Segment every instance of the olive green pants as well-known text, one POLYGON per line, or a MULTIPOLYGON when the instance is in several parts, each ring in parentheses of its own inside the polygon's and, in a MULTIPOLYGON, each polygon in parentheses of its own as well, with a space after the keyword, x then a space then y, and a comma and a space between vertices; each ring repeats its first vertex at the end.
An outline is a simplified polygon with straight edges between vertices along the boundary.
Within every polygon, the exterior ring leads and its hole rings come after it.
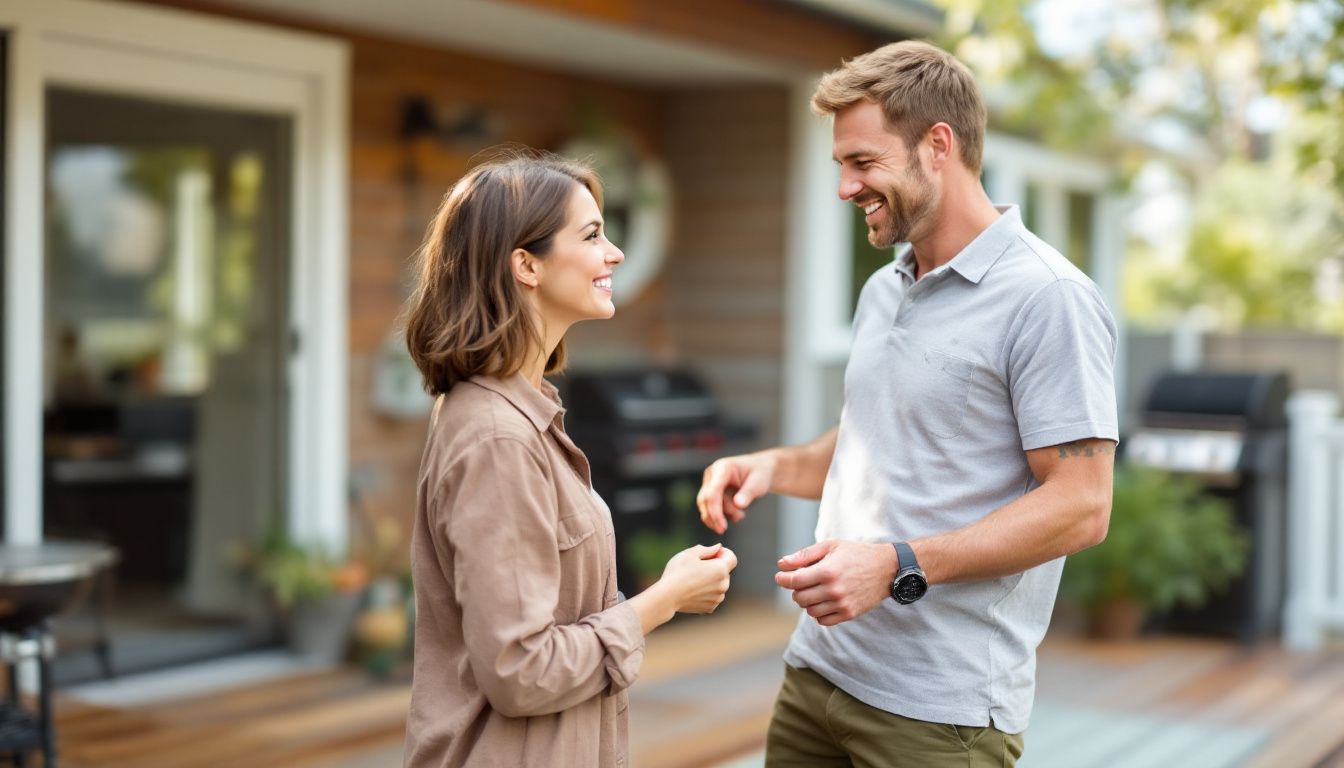
POLYGON ((785 678, 779 694, 767 735, 766 768, 822 768, 827 766, 869 768, 940 768, 951 765, 960 768, 1012 768, 1023 752, 1023 734, 1006 734, 991 726, 977 727, 932 723, 903 717, 869 706, 839 689, 810 669, 797 669, 786 665, 785 678))

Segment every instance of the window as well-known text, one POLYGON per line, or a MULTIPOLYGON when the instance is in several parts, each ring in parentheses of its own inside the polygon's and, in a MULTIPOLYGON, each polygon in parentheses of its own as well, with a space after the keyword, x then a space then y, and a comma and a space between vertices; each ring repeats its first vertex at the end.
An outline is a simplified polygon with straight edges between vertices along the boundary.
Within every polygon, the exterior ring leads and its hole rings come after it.
POLYGON ((1021 214, 1024 225, 1028 230, 1039 235, 1041 234, 1043 196, 1040 184, 1035 182, 1028 182, 1026 185, 1021 214))
POLYGON ((1093 265, 1093 227, 1095 200, 1095 194, 1085 192, 1071 191, 1068 196, 1068 229, 1065 256, 1090 275, 1093 265))
POLYGON ((894 250, 890 248, 880 249, 873 247, 868 240, 868 228, 865 222, 863 210, 856 206, 849 206, 852 211, 851 277, 850 316, 852 318, 862 287, 874 272, 893 261, 894 250))

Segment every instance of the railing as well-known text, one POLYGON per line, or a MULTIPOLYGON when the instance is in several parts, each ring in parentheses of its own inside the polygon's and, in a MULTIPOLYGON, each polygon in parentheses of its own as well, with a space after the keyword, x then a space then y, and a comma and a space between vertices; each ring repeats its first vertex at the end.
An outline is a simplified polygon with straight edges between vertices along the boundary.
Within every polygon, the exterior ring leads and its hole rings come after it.
POLYGON ((1289 568, 1284 620, 1284 642, 1291 650, 1310 650, 1320 647, 1328 630, 1344 630, 1344 420, 1339 417, 1339 399, 1330 392, 1304 391, 1292 395, 1287 406, 1290 424, 1289 509, 1289 568))

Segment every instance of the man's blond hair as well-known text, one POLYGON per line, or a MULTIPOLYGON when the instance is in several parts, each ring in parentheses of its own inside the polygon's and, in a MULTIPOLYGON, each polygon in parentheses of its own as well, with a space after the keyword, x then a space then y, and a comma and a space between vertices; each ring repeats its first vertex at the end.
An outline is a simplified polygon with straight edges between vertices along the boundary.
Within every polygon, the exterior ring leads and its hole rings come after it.
POLYGON ((987 111, 973 75, 966 66, 946 51, 921 41, 903 41, 890 44, 844 62, 841 67, 822 76, 811 101, 812 110, 819 115, 833 115, 863 100, 869 100, 881 106, 889 127, 912 151, 935 123, 944 122, 950 126, 958 142, 963 163, 974 173, 980 172, 987 111))

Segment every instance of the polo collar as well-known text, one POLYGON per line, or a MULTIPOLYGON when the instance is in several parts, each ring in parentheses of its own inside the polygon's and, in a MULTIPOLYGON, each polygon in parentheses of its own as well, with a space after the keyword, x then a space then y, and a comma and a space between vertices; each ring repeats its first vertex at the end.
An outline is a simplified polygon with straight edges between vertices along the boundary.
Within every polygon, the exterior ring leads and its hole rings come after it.
POLYGON ((1006 250, 1009 245, 1019 237, 1023 228, 1018 207, 1013 205, 995 206, 1001 215, 946 265, 972 283, 978 284, 1006 250))
POLYGON ((915 281, 916 267, 913 246, 907 243, 903 245, 896 255, 894 262, 894 267, 898 272, 902 274, 912 283, 915 281))
POLYGON ((500 395, 528 418, 539 432, 545 432, 554 421, 556 415, 563 412, 556 387, 543 378, 541 382, 541 389, 532 386, 521 373, 515 373, 505 378, 479 375, 471 377, 470 382, 500 395))

